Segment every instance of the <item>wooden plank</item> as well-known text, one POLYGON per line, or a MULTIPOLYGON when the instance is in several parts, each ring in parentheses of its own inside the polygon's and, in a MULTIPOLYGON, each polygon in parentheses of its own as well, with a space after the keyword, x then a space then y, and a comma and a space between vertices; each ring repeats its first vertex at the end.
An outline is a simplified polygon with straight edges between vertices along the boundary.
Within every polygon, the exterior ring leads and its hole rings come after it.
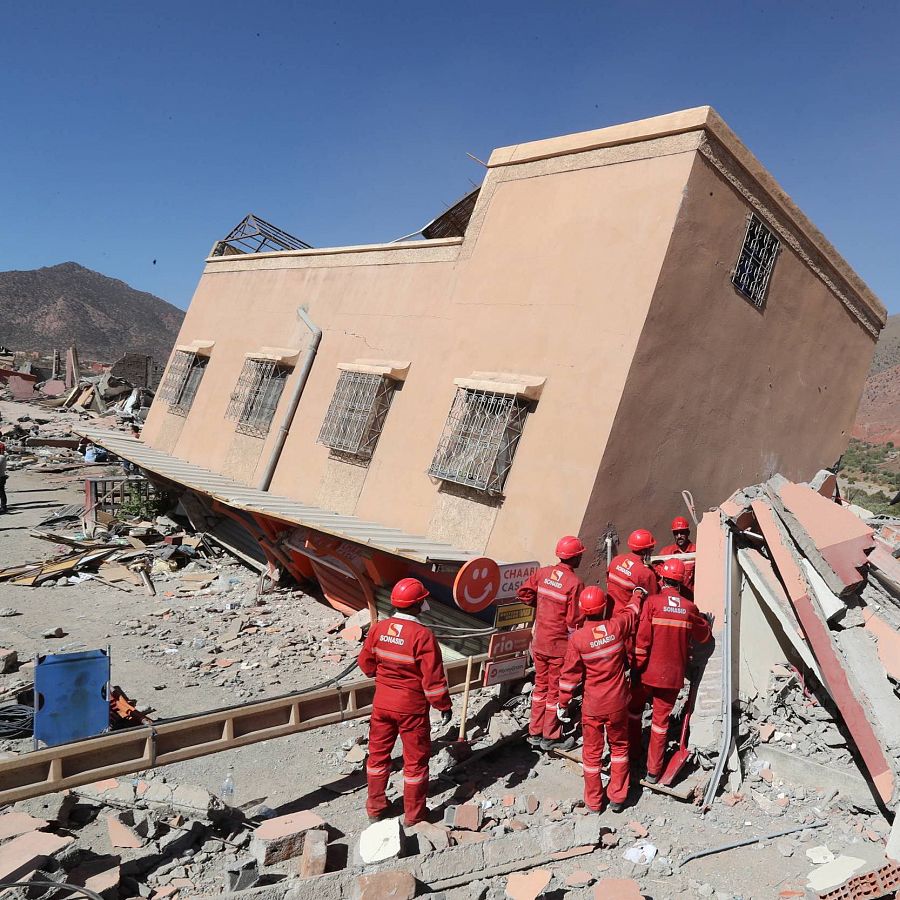
MULTIPOLYGON (((119 731, 25 754, 19 757, 0 761, 0 805, 181 761, 370 715, 375 686, 374 680, 363 679, 340 686, 288 695, 119 731)), ((464 690, 467 660, 446 663, 445 668, 451 695, 464 690)), ((472 687, 477 690, 486 656, 473 658, 472 687)))

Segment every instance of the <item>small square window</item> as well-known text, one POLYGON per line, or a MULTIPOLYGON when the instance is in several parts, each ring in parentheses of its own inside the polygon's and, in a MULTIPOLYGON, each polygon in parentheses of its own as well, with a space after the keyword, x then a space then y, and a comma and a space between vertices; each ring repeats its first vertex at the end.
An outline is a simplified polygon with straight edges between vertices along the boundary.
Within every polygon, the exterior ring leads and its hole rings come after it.
POLYGON ((353 371, 342 371, 318 436, 318 441, 333 450, 363 459, 371 459, 391 403, 395 386, 394 380, 382 375, 353 371))
POLYGON ((282 394, 285 384, 293 369, 271 360, 259 359, 247 359, 242 370, 226 411, 226 418, 237 422, 236 432, 264 438, 268 432, 282 394))
POLYGON ((428 473, 437 478, 493 494, 502 492, 529 409, 529 402, 514 395, 459 387, 428 473))
POLYGON ((171 413, 183 416, 187 416, 195 397, 209 358, 189 351, 176 351, 171 364, 159 389, 159 399, 169 404, 171 413))
POLYGON ((732 283, 756 308, 762 308, 765 302, 768 286, 780 246, 780 242, 766 225, 754 214, 749 214, 746 232, 738 261, 732 275, 732 283))

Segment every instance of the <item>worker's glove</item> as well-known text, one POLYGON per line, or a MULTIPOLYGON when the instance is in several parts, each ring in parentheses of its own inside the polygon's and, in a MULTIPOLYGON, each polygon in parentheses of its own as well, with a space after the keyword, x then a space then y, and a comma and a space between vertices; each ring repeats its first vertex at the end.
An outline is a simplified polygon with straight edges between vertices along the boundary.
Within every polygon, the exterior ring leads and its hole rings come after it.
POLYGON ((708 624, 711 630, 712 629, 715 621, 715 618, 713 614, 708 612, 703 612, 701 614, 708 624))
POLYGON ((556 716, 558 720, 562 723, 568 723, 571 721, 571 717, 567 714, 568 710, 568 706, 559 706, 559 704, 556 708, 556 716))
POLYGON ((452 719, 452 710, 446 710, 441 712, 441 725, 445 726, 449 725, 452 719))

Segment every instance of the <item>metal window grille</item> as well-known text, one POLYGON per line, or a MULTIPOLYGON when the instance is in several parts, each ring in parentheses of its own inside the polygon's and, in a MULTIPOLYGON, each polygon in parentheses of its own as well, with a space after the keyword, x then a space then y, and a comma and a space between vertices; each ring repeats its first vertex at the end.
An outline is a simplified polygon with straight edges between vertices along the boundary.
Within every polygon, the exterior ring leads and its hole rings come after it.
POLYGON ((347 371, 341 373, 317 440, 332 449, 365 459, 372 457, 390 405, 395 385, 392 379, 375 374, 347 371))
POLYGON ((169 409, 172 413, 182 416, 187 416, 193 403, 208 362, 208 357, 195 355, 192 362, 181 390, 169 409))
POLYGON ((159 399, 171 405, 176 402, 183 389, 192 365, 196 357, 195 353, 187 351, 176 351, 160 386, 158 393, 159 399))
POLYGON ((732 282, 738 290, 759 309, 764 305, 768 286, 780 245, 779 241, 768 227, 754 214, 748 216, 747 229, 739 258, 732 276, 732 282))
POLYGON ((287 379, 293 370, 271 360, 247 359, 242 370, 226 411, 226 418, 237 422, 236 431, 256 436, 265 436, 268 432, 287 379))
POLYGON ((429 470, 431 476, 494 494, 501 493, 513 459, 517 444, 520 439, 529 407, 527 402, 511 395, 459 387, 429 470))

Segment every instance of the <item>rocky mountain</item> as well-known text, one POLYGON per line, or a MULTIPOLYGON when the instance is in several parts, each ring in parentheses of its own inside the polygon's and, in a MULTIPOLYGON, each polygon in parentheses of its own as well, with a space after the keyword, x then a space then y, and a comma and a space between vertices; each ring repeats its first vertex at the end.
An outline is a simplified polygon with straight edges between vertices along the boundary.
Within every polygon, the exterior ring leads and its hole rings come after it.
POLYGON ((889 316, 885 328, 880 336, 870 372, 865 385, 853 430, 853 436, 868 443, 884 443, 891 441, 900 446, 900 315, 889 316))
POLYGON ((0 272, 0 344, 15 350, 32 350, 46 353, 55 349, 64 351, 74 343, 82 360, 116 361, 126 350, 151 355, 161 364, 167 360, 185 312, 152 294, 134 289, 126 283, 86 268, 72 261, 57 265, 33 270, 0 272))

